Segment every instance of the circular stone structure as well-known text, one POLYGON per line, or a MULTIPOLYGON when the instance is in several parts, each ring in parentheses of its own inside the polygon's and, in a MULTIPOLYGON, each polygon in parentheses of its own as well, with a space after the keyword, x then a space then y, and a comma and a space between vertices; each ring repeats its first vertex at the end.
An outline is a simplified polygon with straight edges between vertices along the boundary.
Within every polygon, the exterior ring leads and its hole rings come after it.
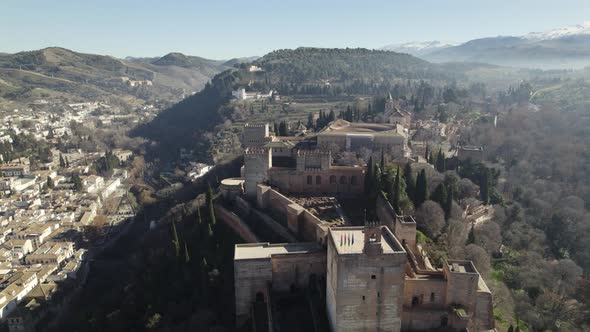
POLYGON ((243 178, 228 178, 221 181, 220 187, 220 191, 222 195, 225 199, 232 200, 237 196, 243 194, 244 190, 243 188, 244 180, 243 178))

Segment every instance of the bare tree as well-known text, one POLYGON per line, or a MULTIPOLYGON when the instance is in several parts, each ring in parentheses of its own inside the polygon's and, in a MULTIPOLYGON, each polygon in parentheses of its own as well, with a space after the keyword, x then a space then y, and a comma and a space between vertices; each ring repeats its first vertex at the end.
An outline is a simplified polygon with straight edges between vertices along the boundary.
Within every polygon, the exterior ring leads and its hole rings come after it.
POLYGON ((445 216, 444 212, 438 203, 428 200, 423 203, 416 211, 416 220, 418 227, 424 231, 427 236, 431 237, 435 237, 439 236, 441 232, 445 225, 445 216))

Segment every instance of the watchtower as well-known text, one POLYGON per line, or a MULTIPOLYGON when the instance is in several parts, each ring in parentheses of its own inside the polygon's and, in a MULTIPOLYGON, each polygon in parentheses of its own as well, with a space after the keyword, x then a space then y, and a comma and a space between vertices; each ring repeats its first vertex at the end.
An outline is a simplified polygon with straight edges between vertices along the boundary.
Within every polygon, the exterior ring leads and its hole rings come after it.
POLYGON ((256 197, 256 188, 257 184, 265 182, 268 178, 268 171, 272 166, 272 152, 269 148, 250 147, 245 150, 244 157, 244 187, 245 195, 251 198, 256 197))

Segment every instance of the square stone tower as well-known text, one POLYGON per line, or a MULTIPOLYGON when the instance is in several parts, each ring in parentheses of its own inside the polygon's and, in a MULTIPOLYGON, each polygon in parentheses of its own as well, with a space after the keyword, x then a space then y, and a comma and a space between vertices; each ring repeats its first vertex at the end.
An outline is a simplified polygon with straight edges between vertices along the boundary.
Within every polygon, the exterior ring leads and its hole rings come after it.
POLYGON ((327 311, 332 331, 338 332, 345 331, 400 331, 403 300, 403 293, 406 259, 406 252, 390 230, 386 226, 376 225, 369 225, 364 227, 345 227, 331 228, 329 232, 327 265, 327 311))
POLYGON ((242 140, 242 144, 244 148, 253 147, 263 147, 267 143, 271 141, 272 139, 269 132, 269 127, 268 123, 262 124, 250 124, 246 123, 244 127, 242 140))
POLYGON ((272 166, 272 151, 267 148, 250 147, 245 150, 244 159, 244 189, 245 195, 251 198, 255 198, 256 196, 257 184, 265 182, 268 178, 268 171, 272 166))

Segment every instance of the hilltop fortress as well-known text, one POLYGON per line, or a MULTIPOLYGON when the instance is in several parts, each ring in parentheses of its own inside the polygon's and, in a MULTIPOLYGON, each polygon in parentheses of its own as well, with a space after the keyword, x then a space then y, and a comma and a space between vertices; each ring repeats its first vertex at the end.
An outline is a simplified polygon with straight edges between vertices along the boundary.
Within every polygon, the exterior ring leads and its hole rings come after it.
POLYGON ((365 165, 335 166, 332 161, 331 145, 350 152, 362 147, 379 151, 385 149, 394 156, 406 157, 407 137, 399 124, 388 125, 360 124, 337 120, 313 137, 278 137, 271 135, 267 124, 248 125, 244 128, 243 145, 245 150, 242 177, 223 180, 219 188, 224 199, 216 201, 215 209, 219 218, 242 237, 248 243, 236 245, 234 260, 236 326, 251 324, 256 331, 277 329, 284 318, 278 316, 285 303, 300 303, 310 317, 298 317, 297 321, 311 321, 316 330, 347 331, 424 331, 441 328, 452 331, 479 331, 494 330, 492 294, 471 261, 447 260, 440 269, 433 267, 420 244, 416 240, 416 221, 410 216, 399 216, 382 193, 378 197, 376 210, 377 221, 368 222, 352 206, 364 193, 365 165), (303 296, 307 301, 296 302, 297 296, 303 296))

